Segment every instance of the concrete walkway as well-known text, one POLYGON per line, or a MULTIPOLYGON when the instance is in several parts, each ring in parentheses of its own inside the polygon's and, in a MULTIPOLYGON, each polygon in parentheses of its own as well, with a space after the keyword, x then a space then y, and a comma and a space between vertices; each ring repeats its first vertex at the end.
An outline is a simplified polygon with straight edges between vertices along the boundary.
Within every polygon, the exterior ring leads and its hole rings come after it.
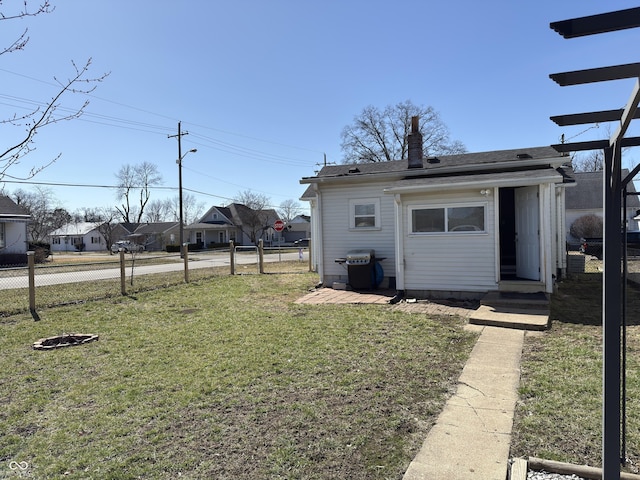
POLYGON ((470 326, 481 330, 481 334, 459 378, 457 391, 446 404, 436 423, 429 432, 420 451, 410 465, 404 476, 404 480, 505 480, 507 476, 508 461, 514 410, 518 396, 517 392, 520 374, 520 363, 524 334, 523 330, 470 326))

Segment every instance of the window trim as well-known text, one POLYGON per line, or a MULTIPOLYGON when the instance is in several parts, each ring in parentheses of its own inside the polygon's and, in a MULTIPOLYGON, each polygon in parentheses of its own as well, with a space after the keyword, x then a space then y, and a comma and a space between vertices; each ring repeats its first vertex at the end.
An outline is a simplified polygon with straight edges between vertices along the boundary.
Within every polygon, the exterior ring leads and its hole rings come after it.
POLYGON ((380 197, 372 197, 366 198, 349 199, 349 230, 354 231, 366 231, 379 230, 381 229, 380 210, 380 197), (374 226, 356 226, 355 218, 356 220, 355 210, 358 205, 374 205, 374 215, 373 213, 374 222, 374 226))
POLYGON ((407 206, 407 222, 408 234, 417 236, 428 235, 485 235, 488 233, 487 228, 487 218, 488 202, 471 202, 469 203, 439 204, 419 204, 407 206), (457 231, 452 231, 448 230, 448 210, 456 208, 466 208, 469 207, 483 207, 483 217, 484 229, 480 231, 465 230, 457 231), (431 209, 436 210, 444 209, 444 222, 445 230, 433 232, 417 232, 413 231, 413 210, 429 210, 431 209))

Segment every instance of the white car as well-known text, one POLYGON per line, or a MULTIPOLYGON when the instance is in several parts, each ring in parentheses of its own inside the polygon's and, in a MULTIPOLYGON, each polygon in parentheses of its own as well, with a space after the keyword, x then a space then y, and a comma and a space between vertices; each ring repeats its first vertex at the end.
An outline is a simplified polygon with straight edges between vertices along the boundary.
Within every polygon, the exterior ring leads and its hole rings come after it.
POLYGON ((122 248, 125 253, 140 252, 144 251, 144 246, 142 245, 136 244, 130 241, 126 240, 122 240, 115 243, 111 246, 112 253, 116 253, 122 248))

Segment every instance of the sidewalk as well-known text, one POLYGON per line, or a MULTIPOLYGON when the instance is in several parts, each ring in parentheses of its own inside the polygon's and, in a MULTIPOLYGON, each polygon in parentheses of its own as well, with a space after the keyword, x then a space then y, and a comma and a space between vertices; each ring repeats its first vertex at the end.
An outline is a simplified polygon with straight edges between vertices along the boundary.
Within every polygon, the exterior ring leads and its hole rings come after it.
POLYGON ((515 405, 518 398, 517 389, 519 384, 520 361, 525 331, 488 326, 484 327, 470 326, 482 332, 459 378, 457 391, 446 404, 436 423, 429 432, 420 451, 410 465, 404 476, 403 480, 506 480, 512 424, 515 405))

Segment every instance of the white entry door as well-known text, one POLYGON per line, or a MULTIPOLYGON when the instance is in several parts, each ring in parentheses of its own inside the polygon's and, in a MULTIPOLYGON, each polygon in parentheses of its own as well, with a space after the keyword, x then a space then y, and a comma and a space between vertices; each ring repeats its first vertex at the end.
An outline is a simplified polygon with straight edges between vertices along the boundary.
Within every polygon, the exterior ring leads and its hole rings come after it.
POLYGON ((540 280, 540 268, 539 209, 538 186, 533 186, 529 187, 521 187, 515 189, 515 213, 516 235, 516 276, 523 279, 536 280, 540 280))

